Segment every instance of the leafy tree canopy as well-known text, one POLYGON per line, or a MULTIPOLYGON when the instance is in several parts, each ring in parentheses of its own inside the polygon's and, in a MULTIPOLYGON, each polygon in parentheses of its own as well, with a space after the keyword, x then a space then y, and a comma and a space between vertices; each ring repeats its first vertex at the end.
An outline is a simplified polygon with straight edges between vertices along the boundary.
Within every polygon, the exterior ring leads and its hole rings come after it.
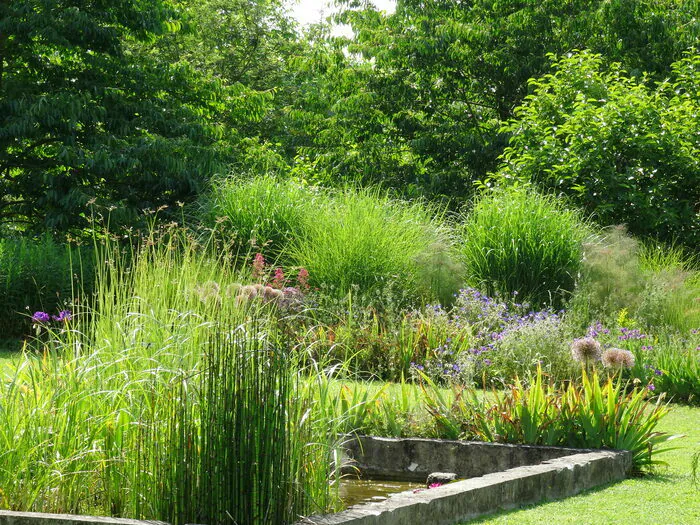
POLYGON ((632 233, 671 242, 681 242, 695 249, 700 247, 700 107, 700 55, 692 54, 672 65, 672 78, 651 85, 646 77, 629 77, 618 63, 606 67, 601 56, 587 51, 563 56, 554 65, 554 72, 531 82, 533 93, 516 112, 516 116, 505 128, 513 136, 504 156, 504 164, 494 180, 529 180, 546 190, 569 196, 576 204, 589 211, 604 225, 626 223, 632 233))
POLYGON ((93 202, 116 207, 114 214, 128 216, 144 208, 155 208, 192 198, 209 175, 220 169, 230 155, 236 132, 220 122, 259 118, 268 97, 238 85, 229 87, 214 79, 203 76, 183 61, 162 59, 152 45, 161 36, 181 28, 176 2, 165 0, 119 1, 49 0, 3 0, 0 9, 0 221, 26 222, 30 228, 66 229, 83 226, 86 203, 93 202))
POLYGON ((318 46, 328 52, 317 66, 321 73, 309 78, 289 112, 297 152, 316 177, 329 182, 350 179, 389 185, 411 194, 468 196, 473 184, 497 167, 497 159, 508 139, 499 128, 528 93, 528 79, 546 73, 548 66, 547 54, 587 48, 603 53, 608 61, 617 60, 640 77, 645 70, 655 79, 663 79, 684 51, 700 39, 700 21, 695 0, 399 0, 395 13, 386 15, 370 7, 352 8, 365 2, 340 2, 348 7, 337 20, 350 24, 356 36, 351 40, 325 38, 318 46))

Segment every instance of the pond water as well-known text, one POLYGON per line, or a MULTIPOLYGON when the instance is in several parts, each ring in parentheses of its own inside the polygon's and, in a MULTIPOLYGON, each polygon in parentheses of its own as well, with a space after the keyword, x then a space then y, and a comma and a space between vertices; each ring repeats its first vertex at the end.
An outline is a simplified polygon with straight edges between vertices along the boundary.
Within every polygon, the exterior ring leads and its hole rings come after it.
POLYGON ((415 489, 426 488, 424 483, 400 481, 388 481, 365 479, 361 479, 349 477, 341 479, 340 492, 340 496, 343 503, 346 508, 357 504, 384 500, 391 494, 415 489))

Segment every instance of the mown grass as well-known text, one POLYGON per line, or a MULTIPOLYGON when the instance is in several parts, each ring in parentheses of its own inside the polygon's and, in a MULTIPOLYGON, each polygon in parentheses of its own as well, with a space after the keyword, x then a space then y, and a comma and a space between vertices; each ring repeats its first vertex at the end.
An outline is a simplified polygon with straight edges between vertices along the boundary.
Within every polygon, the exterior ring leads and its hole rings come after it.
POLYGON ((659 423, 659 431, 687 436, 675 442, 677 449, 666 452, 659 457, 669 464, 668 468, 659 468, 653 475, 628 479, 622 482, 589 491, 581 495, 560 501, 545 503, 523 509, 504 512, 468 522, 472 524, 499 525, 503 524, 536 525, 555 523, 560 524, 574 523, 578 525, 595 524, 641 525, 662 523, 683 525, 700 522, 700 487, 694 484, 691 473, 692 454, 700 449, 700 408, 677 406, 659 423))

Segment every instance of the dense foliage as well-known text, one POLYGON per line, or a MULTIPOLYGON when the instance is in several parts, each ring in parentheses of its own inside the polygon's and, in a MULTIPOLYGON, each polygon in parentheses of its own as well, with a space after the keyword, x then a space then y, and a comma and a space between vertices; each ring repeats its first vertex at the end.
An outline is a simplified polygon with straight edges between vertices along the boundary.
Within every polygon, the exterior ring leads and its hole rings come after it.
POLYGON ((395 13, 387 15, 372 9, 348 10, 338 17, 353 28, 354 39, 321 40, 304 60, 303 74, 297 80, 298 97, 289 110, 291 137, 281 141, 294 147, 312 177, 327 183, 349 180, 389 185, 409 194, 445 195, 458 200, 473 193, 473 184, 495 168, 508 134, 498 130, 528 93, 528 80, 545 74, 549 68, 547 54, 589 48, 603 55, 607 64, 617 60, 639 77, 644 70, 661 81, 687 48, 696 44, 700 29, 692 0, 542 1, 525 0, 425 1, 399 1, 395 13))
MULTIPOLYGON (((698 42, 700 26, 691 0, 542 1, 400 2, 392 15, 343 1, 337 20, 351 25, 353 38, 332 37, 329 25, 318 24, 301 35, 281 0, 209 0, 205 2, 157 0, 111 4, 65 0, 22 0, 0 3, 0 165, 2 192, 0 219, 16 228, 61 230, 84 228, 91 203, 111 208, 112 224, 136 224, 139 211, 191 200, 205 189, 212 175, 232 170, 238 174, 274 172, 331 185, 349 181, 394 187, 405 195, 441 196, 458 201, 470 197, 477 183, 496 167, 511 130, 501 128, 529 92, 528 80, 547 73, 550 54, 586 48, 601 54, 602 68, 618 61, 640 87, 665 79, 686 51, 698 42)), ((674 160, 675 173, 694 170, 683 163, 693 152, 674 160)), ((638 101, 639 112, 657 103, 648 97, 638 101)), ((681 84, 689 80, 687 67, 675 77, 681 84)), ((691 101, 685 99, 669 110, 683 111, 691 101)))
POLYGON ((228 155, 226 137, 230 135, 232 122, 254 118, 262 101, 243 86, 229 88, 198 73, 185 61, 165 61, 152 51, 153 42, 161 35, 180 28, 175 3, 159 0, 110 4, 65 0, 24 0, 0 3, 0 116, 1 221, 63 231, 85 224, 88 202, 116 208, 113 220, 134 223, 136 212, 192 199, 216 170, 222 168, 228 155), (228 125, 223 124, 223 114, 229 117, 228 125))
POLYGON ((700 109, 700 55, 691 55, 674 64, 672 78, 649 86, 647 78, 635 79, 623 72, 619 65, 605 66, 601 56, 583 52, 559 58, 553 73, 531 83, 533 93, 516 112, 516 118, 506 128, 512 135, 499 178, 515 177, 534 182, 543 188, 570 196, 573 202, 592 213, 599 222, 605 224, 625 223, 633 234, 671 242, 676 241, 694 248, 700 246, 700 138, 697 133, 700 109))

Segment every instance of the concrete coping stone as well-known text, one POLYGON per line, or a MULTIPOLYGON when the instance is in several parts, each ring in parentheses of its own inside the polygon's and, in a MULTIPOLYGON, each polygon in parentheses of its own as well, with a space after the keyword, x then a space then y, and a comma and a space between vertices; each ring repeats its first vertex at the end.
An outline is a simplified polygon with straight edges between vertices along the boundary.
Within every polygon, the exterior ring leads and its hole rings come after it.
POLYGON ((624 479, 632 466, 632 455, 626 451, 584 451, 544 461, 538 464, 521 466, 466 479, 431 489, 422 489, 394 494, 385 500, 358 505, 336 514, 311 516, 300 521, 296 525, 400 525, 408 523, 428 523, 438 525, 451 525, 501 510, 510 509, 529 504, 571 496, 599 485, 610 483, 624 479))
POLYGON ((159 521, 137 520, 123 518, 119 518, 88 516, 64 514, 57 514, 33 512, 20 512, 0 510, 0 525, 169 525, 164 522, 159 521))

